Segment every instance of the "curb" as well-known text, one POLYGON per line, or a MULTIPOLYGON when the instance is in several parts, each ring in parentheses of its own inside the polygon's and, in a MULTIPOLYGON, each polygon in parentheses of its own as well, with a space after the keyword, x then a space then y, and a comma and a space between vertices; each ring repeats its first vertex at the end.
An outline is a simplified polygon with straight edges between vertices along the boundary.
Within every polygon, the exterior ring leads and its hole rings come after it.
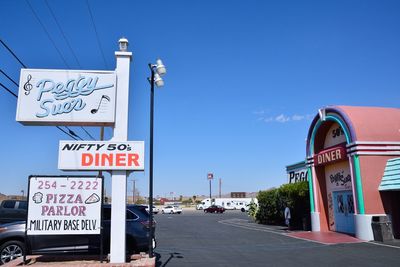
POLYGON ((103 267, 155 267, 155 257, 151 258, 148 257, 148 254, 135 254, 130 256, 129 262, 123 263, 109 263, 108 259, 101 263, 98 255, 64 255, 60 256, 50 255, 30 255, 26 257, 26 264, 23 263, 23 258, 21 257, 3 265, 4 267, 27 266, 46 266, 50 267, 63 266, 74 266, 103 267))

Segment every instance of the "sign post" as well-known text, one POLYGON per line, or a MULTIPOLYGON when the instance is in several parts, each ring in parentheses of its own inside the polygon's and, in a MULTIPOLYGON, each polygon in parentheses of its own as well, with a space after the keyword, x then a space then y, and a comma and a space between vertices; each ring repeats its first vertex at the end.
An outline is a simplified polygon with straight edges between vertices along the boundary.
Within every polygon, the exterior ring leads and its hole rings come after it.
MULTIPOLYGON (((116 71, 51 70, 35 69, 25 69, 21 70, 16 120, 25 125, 113 126, 113 137, 109 142, 99 141, 86 141, 78 142, 60 141, 59 168, 65 170, 111 170, 112 185, 111 234, 110 247, 111 263, 125 263, 126 242, 125 238, 126 226, 126 199, 127 177, 128 171, 139 170, 144 170, 144 142, 128 142, 129 73, 132 53, 127 51, 128 41, 125 37, 119 40, 119 50, 115 52, 116 60, 116 71)), ((65 213, 82 215, 87 207, 83 205, 78 207, 65 207, 65 213)), ((33 229, 41 229, 44 224, 37 216, 32 225, 33 229)), ((95 219, 87 219, 93 228, 99 225, 95 219)), ((58 207, 55 211, 49 208, 48 214, 62 214, 58 207)), ((57 198, 49 192, 47 201, 51 201, 51 197, 57 198)), ((88 228, 85 220, 83 228, 84 232, 88 228)), ((36 192, 38 197, 34 198, 39 201, 41 192, 36 192)), ((47 213, 47 208, 43 207, 42 214, 47 213)), ((82 194, 79 195, 78 203, 82 200, 82 194)), ((50 227, 58 230, 59 225, 50 227)), ((95 196, 87 201, 96 200, 95 196)), ((58 184, 53 182, 51 186, 58 184)))
MULTIPOLYGON (((126 200, 127 178, 127 170, 114 170, 111 172, 112 180, 112 188, 111 229, 110 252, 110 263, 125 263, 126 240, 125 236, 126 228, 126 200)), ((116 101, 115 124, 113 130, 113 136, 111 141, 116 142, 124 142, 128 140, 128 123, 129 91, 129 82, 130 64, 132 53, 126 51, 126 47, 115 52, 116 60, 117 90, 116 101)), ((119 39, 120 47, 128 44, 128 40, 124 38, 119 39)))

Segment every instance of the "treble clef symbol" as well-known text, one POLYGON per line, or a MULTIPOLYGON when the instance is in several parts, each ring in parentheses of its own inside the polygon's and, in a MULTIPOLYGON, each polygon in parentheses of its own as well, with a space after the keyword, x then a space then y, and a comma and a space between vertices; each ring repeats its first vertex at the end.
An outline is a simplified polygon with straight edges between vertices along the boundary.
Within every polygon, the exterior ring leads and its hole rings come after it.
POLYGON ((27 81, 24 85, 23 87, 25 91, 25 95, 29 95, 31 90, 33 89, 33 87, 31 83, 30 82, 32 78, 33 77, 29 74, 27 77, 27 81))

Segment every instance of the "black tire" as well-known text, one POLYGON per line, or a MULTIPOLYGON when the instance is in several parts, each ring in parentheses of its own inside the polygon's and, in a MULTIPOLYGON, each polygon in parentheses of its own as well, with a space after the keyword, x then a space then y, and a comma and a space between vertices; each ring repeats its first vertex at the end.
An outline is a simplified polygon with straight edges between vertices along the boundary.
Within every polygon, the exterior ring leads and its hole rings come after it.
POLYGON ((240 211, 245 212, 245 209, 243 208, 240 209, 242 210, 240 211))
POLYGON ((12 241, 8 241, 1 245, 0 248, 0 265, 7 263, 15 259, 24 255, 25 251, 25 244, 19 241, 13 240, 12 241))
POLYGON ((162 214, 164 214, 164 210, 162 210, 162 214))

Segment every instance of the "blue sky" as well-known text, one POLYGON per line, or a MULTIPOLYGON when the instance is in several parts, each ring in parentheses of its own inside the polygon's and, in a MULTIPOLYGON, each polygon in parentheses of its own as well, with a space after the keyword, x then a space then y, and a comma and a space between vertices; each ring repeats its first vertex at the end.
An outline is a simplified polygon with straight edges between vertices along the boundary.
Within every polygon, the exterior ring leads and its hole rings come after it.
MULTIPOLYGON (((305 139, 312 119, 320 108, 327 105, 345 105, 398 107, 400 100, 400 2, 396 1, 213 1, 172 1, 0 0, 0 37, 28 68, 110 70, 115 68, 114 52, 121 36, 128 38, 133 56, 130 79, 129 140, 144 140, 148 151, 149 127, 149 103, 148 64, 161 57, 169 70, 165 78, 165 87, 156 91, 155 99, 154 196, 208 194, 207 172, 214 172, 213 193, 217 194, 218 178, 222 179, 222 193, 234 191, 257 191, 280 185, 287 181, 285 166, 303 160, 305 156, 305 139)), ((23 126, 15 121, 16 99, 0 87, 1 149, 0 193, 17 194, 26 189, 29 174, 67 174, 57 169, 58 141, 72 139, 54 127, 42 126, 23 126)), ((19 80, 20 65, 4 47, 0 44, 0 68, 15 80, 19 80)), ((131 174, 128 179, 131 188, 133 178, 142 195, 148 195, 148 157, 145 172, 131 174)), ((15 92, 18 88, 0 73, 0 82, 15 92)), ((80 127, 70 127, 84 140, 91 139, 80 127)), ((99 138, 99 127, 85 127, 94 137, 99 138)), ((110 192, 110 176, 106 175, 107 192, 110 192)), ((106 128, 106 139, 111 138, 111 130, 106 128)))

